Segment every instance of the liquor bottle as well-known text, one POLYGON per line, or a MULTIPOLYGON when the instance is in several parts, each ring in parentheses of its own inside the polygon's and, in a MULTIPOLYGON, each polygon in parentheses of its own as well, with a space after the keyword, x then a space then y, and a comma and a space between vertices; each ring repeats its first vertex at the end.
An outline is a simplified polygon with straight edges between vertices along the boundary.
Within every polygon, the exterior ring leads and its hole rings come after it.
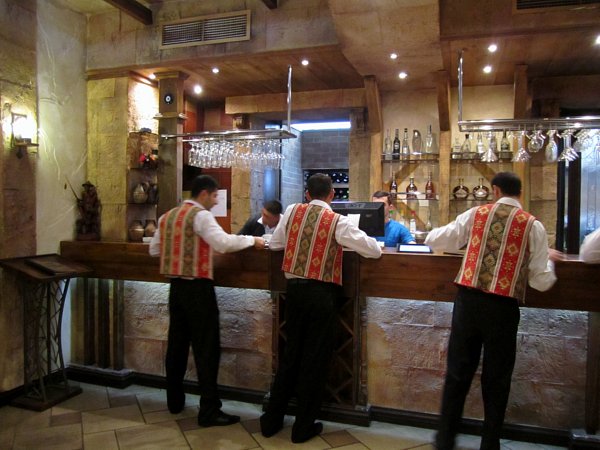
POLYGON ((411 211, 411 217, 409 223, 409 229, 410 233, 414 236, 417 230, 416 221, 416 216, 415 211, 411 211))
POLYGON ((483 142, 483 138, 481 133, 478 133, 477 138, 476 149, 478 154, 481 155, 485 152, 485 147, 483 142))
POLYGON ((397 184, 394 176, 392 179, 392 181, 390 187, 390 193, 393 200, 396 200, 397 198, 397 184))
POLYGON ((455 137, 454 143, 452 149, 451 155, 451 159, 460 159, 462 158, 461 145, 458 137, 455 137))
POLYGON ((407 128, 404 128, 404 132, 400 150, 401 152, 401 159, 409 159, 410 155, 410 149, 408 136, 408 132, 407 128))
POLYGON ((463 158, 468 159, 472 159, 473 155, 470 142, 469 134, 467 132, 465 135, 465 139, 462 145, 461 146, 461 153, 463 158))
POLYGON ((432 125, 429 125, 427 134, 425 138, 425 148, 424 152, 427 154, 432 154, 437 153, 435 146, 435 142, 434 137, 432 131, 432 125))
POLYGON ((406 190, 407 196, 407 200, 410 199, 417 199, 418 188, 417 187, 414 182, 414 177, 410 177, 409 179, 409 183, 407 186, 406 190))
POLYGON ((399 137, 399 129, 395 129, 395 137, 393 141, 393 152, 392 154, 393 160, 399 160, 400 158, 400 146, 401 148, 399 137))
POLYGON ((455 199, 463 200, 466 199, 469 193, 469 189, 463 184, 463 179, 459 177, 459 183, 453 190, 453 195, 455 199))
POLYGON ((420 132, 414 128, 413 132, 412 143, 412 152, 414 156, 419 157, 421 157, 420 156, 422 152, 422 138, 420 132))
POLYGON ((388 161, 393 159, 392 158, 392 141, 390 135, 390 129, 387 129, 386 136, 384 142, 384 159, 388 161))
POLYGON ((430 172, 429 171, 428 178, 425 188, 425 198, 429 200, 430 199, 435 199, 435 193, 434 186, 432 180, 432 173, 430 172))
POLYGON ((432 230, 433 226, 432 227, 431 216, 431 208, 428 208, 428 214, 427 221, 425 225, 425 231, 429 232, 430 231, 432 230))
POLYGON ((507 158, 511 158, 512 156, 511 148, 509 139, 507 137, 506 130, 504 130, 500 145, 500 158, 506 159, 507 158))
POLYGON ((483 179, 481 176, 479 179, 479 185, 473 188, 473 195, 476 200, 486 200, 489 194, 489 189, 487 186, 483 185, 483 179))
POLYGON ((491 151, 496 154, 498 152, 497 141, 496 136, 494 132, 490 132, 488 135, 489 147, 490 151, 491 151))

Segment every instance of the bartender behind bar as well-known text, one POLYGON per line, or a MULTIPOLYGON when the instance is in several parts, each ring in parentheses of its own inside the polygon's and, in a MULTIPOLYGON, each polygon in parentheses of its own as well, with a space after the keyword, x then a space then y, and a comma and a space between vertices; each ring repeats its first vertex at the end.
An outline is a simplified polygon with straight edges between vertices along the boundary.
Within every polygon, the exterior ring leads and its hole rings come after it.
MULTIPOLYGON (((481 383, 484 407, 484 421, 480 449, 500 449, 500 434, 504 419, 516 354, 516 337, 520 317, 519 302, 524 300, 527 283, 536 290, 543 291, 549 290, 556 281, 553 262, 549 260, 549 251, 546 231, 541 222, 523 210, 519 200, 521 192, 521 181, 513 172, 502 172, 495 175, 491 182, 495 203, 472 208, 459 216, 448 225, 431 231, 424 242, 434 250, 456 251, 467 245, 460 270, 455 280, 458 290, 454 305, 451 332, 448 346, 447 371, 443 393, 440 422, 435 444, 438 449, 453 449, 466 397, 479 361, 483 345, 483 361, 481 383)), ((558 252, 552 251, 553 258, 558 259, 558 252)))

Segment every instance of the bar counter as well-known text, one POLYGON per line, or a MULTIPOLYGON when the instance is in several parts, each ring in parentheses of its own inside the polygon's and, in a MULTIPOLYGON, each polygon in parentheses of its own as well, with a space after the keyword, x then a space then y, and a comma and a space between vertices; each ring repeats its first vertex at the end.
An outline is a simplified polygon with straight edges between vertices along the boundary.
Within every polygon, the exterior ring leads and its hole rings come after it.
MULTIPOLYGON (((456 290, 453 281, 461 262, 460 255, 434 254, 402 254, 386 249, 380 259, 365 259, 350 251, 344 253, 344 300, 340 309, 340 330, 328 390, 331 395, 322 418, 366 425, 371 419, 434 427, 445 366, 445 344, 449 331, 452 305, 456 290)), ((598 429, 600 378, 600 265, 585 265, 574 256, 556 263, 557 284, 544 294, 528 288, 520 335, 521 352, 517 358, 513 384, 515 399, 507 414, 507 424, 514 438, 539 440, 551 435, 547 441, 567 445, 569 429, 585 427, 590 433, 598 429), (558 397, 566 399, 559 413, 550 413, 558 397)), ((84 340, 79 372, 93 371, 96 366, 105 370, 97 380, 100 384, 109 382, 106 369, 135 371, 137 382, 149 380, 159 386, 165 380, 160 364, 145 366, 149 361, 162 359, 160 353, 148 351, 154 341, 164 350, 168 314, 165 309, 155 309, 156 300, 146 304, 144 299, 156 294, 166 306, 166 285, 128 283, 132 281, 166 283, 166 279, 159 274, 159 259, 148 255, 148 245, 139 243, 61 241, 61 256, 88 265, 94 270, 75 294, 75 307, 84 308, 82 332, 75 331, 75 340, 84 340), (137 322, 144 333, 138 345, 130 344, 139 333, 137 322), (137 300, 141 305, 139 310, 131 307, 137 300)), ((225 357, 222 367, 223 385, 252 389, 256 396, 234 395, 230 398, 256 400, 268 390, 270 377, 275 373, 285 338, 283 319, 285 311, 285 279, 280 269, 283 252, 249 249, 243 251, 214 257, 214 276, 222 312, 222 341, 225 357), (260 301, 243 303, 254 294, 260 301), (249 373, 258 380, 251 386, 249 373), (249 325, 247 329, 239 326, 245 320, 249 325)), ((482 410, 471 398, 480 398, 476 379, 465 410, 472 417, 482 416, 482 410)))

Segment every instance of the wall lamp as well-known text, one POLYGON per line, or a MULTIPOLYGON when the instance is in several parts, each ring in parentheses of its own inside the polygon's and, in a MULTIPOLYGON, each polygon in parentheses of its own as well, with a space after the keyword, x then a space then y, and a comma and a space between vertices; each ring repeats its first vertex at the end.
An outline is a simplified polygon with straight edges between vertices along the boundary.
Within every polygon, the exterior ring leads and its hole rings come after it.
POLYGON ((30 120, 26 114, 14 113, 11 112, 11 148, 16 151, 16 156, 21 159, 26 152, 28 147, 36 147, 39 145, 32 142, 32 138, 35 131, 35 124, 30 120))

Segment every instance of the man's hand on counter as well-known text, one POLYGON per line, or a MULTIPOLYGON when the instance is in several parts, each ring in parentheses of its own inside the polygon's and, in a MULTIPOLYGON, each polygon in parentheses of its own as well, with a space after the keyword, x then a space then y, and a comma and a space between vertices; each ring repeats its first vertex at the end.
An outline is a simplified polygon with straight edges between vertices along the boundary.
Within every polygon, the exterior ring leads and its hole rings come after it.
POLYGON ((265 240, 261 237, 254 237, 254 247, 257 249, 263 249, 266 247, 265 242, 265 240))

